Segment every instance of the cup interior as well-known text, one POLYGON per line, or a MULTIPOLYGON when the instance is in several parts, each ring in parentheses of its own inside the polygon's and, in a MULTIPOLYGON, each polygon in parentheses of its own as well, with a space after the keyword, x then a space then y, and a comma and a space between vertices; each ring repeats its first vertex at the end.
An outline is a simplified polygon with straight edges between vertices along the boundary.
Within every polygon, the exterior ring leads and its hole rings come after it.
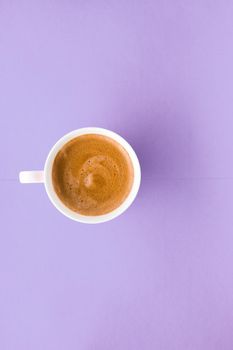
POLYGON ((58 210, 63 214, 71 219, 84 223, 88 223, 92 224, 97 223, 108 221, 120 215, 131 205, 135 198, 140 187, 141 175, 140 165, 136 154, 134 150, 126 140, 116 133, 106 129, 91 127, 87 127, 89 128, 84 128, 73 131, 65 135, 60 139, 57 142, 52 148, 46 160, 44 170, 44 175, 45 185, 46 191, 51 201, 58 210), (131 190, 129 194, 123 203, 118 207, 112 211, 108 213, 103 215, 93 216, 85 216, 73 211, 67 207, 65 205, 60 199, 57 195, 54 189, 52 179, 52 169, 54 160, 57 154, 62 147, 68 142, 74 138, 86 134, 96 134, 103 135, 109 137, 113 139, 123 146, 129 155, 131 159, 133 165, 134 171, 134 175, 133 184, 131 190))

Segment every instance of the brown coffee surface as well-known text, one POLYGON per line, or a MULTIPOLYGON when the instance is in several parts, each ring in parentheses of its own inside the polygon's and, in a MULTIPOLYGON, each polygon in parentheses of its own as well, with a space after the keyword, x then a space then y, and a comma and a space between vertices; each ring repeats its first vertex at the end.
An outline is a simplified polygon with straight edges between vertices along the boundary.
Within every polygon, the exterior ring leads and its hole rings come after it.
POLYGON ((62 202, 72 210, 83 215, 94 216, 105 214, 110 212, 120 206, 124 201, 128 195, 132 187, 133 181, 133 166, 130 158, 126 150, 118 143, 114 140, 108 137, 96 134, 86 134, 73 139, 63 146, 56 156, 53 164, 52 173, 52 180, 55 191, 62 202))

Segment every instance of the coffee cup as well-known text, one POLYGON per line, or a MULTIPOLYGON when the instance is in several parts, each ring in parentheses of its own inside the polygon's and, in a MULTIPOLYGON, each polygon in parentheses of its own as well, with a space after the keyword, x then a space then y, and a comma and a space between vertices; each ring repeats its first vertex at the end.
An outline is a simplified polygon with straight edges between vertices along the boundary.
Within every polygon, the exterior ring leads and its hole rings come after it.
POLYGON ((140 186, 141 176, 140 164, 136 154, 132 147, 125 139, 115 132, 103 128, 89 127, 75 130, 65 135, 57 141, 50 151, 45 162, 44 170, 38 171, 21 171, 19 174, 19 179, 21 183, 44 183, 47 194, 54 206, 63 214, 69 218, 79 222, 92 224, 105 222, 114 219, 125 211, 132 203, 136 197, 140 186), (54 186, 52 172, 53 174, 53 165, 57 156, 64 146, 73 140, 84 135, 100 135, 109 138, 122 147, 127 153, 131 161, 133 173, 132 185, 129 192, 123 202, 113 210, 102 215, 84 215, 69 208, 61 199, 55 190, 54 186))

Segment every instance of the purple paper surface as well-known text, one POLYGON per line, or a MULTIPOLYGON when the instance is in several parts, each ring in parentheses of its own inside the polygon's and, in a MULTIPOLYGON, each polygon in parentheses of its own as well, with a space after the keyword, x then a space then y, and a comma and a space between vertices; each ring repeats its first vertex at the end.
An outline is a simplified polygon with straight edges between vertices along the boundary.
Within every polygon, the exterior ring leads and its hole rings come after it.
POLYGON ((0 179, 1 209, 0 252, 0 350, 61 350, 65 349, 94 350, 233 350, 233 160, 233 1, 194 1, 135 1, 131 0, 103 1, 57 1, 1 0, 0 5, 0 179), (99 126, 118 132, 130 142, 138 154, 142 167, 142 185, 137 199, 127 212, 111 222, 92 226, 74 222, 61 215, 51 204, 42 185, 21 185, 18 181, 18 171, 42 169, 47 155, 53 144, 67 132, 84 126, 99 126))

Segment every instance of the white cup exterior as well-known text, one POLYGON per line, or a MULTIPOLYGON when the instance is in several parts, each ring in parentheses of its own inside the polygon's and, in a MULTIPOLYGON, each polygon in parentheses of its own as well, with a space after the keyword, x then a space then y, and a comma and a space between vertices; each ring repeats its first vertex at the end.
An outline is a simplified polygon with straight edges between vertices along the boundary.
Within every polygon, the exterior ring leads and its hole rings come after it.
MULTIPOLYGON (((35 181, 38 182, 44 182, 46 191, 49 198, 53 204, 60 212, 66 216, 71 219, 79 222, 92 224, 101 223, 111 220, 115 218, 121 214, 131 205, 135 198, 138 192, 140 186, 141 178, 141 173, 139 161, 135 152, 128 142, 122 137, 116 133, 112 131, 103 128, 91 127, 81 128, 73 131, 65 135, 57 141, 50 151, 47 157, 44 168, 43 176, 41 181, 35 181), (85 216, 73 211, 63 204, 63 203, 57 195, 54 189, 52 181, 52 168, 54 160, 57 154, 62 147, 68 142, 74 138, 86 134, 97 134, 106 136, 111 138, 116 141, 121 145, 122 145, 129 155, 131 159, 133 165, 134 171, 134 177, 133 184, 131 190, 129 194, 125 200, 119 207, 108 213, 103 215, 93 216, 85 216)), ((24 182, 30 182, 29 180, 24 182)))

